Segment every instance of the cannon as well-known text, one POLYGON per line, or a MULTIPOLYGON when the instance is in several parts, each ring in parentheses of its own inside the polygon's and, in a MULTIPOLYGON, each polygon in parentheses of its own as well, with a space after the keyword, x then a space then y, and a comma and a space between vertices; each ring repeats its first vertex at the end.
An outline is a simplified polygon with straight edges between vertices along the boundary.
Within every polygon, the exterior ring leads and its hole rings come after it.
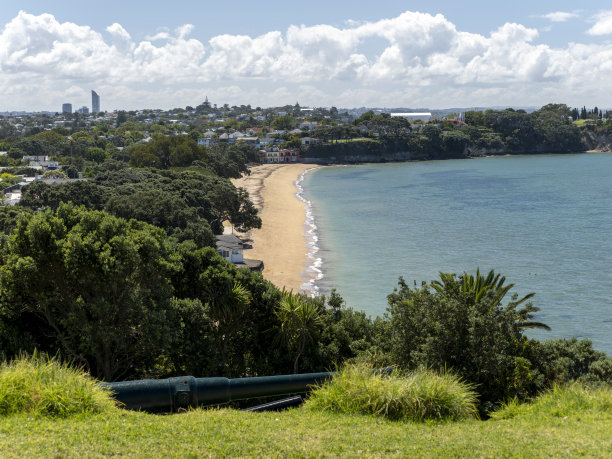
POLYGON ((222 377, 196 378, 192 376, 184 376, 158 380, 151 379, 106 383, 100 383, 104 387, 110 389, 115 399, 128 409, 152 412, 175 412, 179 410, 202 405, 214 405, 239 400, 262 397, 304 393, 308 391, 311 386, 317 385, 332 377, 334 373, 330 372, 227 379, 222 377))

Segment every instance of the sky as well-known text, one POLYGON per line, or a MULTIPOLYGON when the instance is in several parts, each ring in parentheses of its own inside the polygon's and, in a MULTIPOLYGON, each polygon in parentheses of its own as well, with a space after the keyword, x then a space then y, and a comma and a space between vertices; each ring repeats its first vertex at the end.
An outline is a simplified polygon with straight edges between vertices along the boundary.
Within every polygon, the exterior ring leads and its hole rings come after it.
POLYGON ((612 107, 612 8, 611 0, 571 1, 471 1, 309 0, 305 2, 270 1, 204 0, 118 0, 94 1, 3 0, 0 9, 0 111, 60 111, 62 103, 91 107, 91 89, 100 95, 102 111, 198 106, 207 96, 211 103, 268 107, 299 103, 303 106, 447 108, 485 106, 539 106, 549 103, 565 103, 571 106, 612 107))

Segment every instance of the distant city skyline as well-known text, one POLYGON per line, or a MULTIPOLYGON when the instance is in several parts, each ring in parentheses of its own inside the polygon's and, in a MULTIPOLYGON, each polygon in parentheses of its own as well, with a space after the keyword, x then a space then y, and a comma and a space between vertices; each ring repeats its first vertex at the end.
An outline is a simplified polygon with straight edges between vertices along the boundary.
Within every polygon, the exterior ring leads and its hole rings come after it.
POLYGON ((39 0, 6 0, 0 13, 0 111, 57 111, 65 101, 83 101, 94 93, 103 94, 105 110, 184 107, 201 104, 206 96, 219 105, 281 106, 299 101, 303 106, 374 107, 420 107, 435 108, 520 105, 537 106, 552 102, 578 106, 611 106, 612 80, 612 5, 608 0, 594 0, 581 6, 569 1, 509 2, 494 4, 483 0, 423 2, 382 0, 364 5, 354 2, 313 0, 304 4, 289 4, 274 0, 262 3, 227 0, 222 8, 210 1, 146 2, 142 0, 95 2, 69 0, 53 4, 39 0))

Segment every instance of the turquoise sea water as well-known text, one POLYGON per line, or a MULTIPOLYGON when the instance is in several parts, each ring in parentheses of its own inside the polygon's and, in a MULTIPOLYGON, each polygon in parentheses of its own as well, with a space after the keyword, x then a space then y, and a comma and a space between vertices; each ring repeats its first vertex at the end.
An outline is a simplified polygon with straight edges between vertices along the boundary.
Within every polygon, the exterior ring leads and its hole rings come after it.
POLYGON ((457 273, 496 270, 517 286, 512 290, 520 294, 535 291, 534 304, 542 309, 537 318, 551 326, 552 332, 535 331, 530 336, 540 339, 577 336, 592 339, 596 348, 612 354, 612 154, 513 156, 477 159, 328 167, 320 168, 306 175, 302 183, 304 196, 310 203, 315 226, 310 226, 313 239, 319 250, 312 255, 323 276, 315 284, 323 294, 335 287, 350 306, 375 316, 385 313, 387 296, 397 284, 398 277, 402 275, 410 285, 438 278, 438 271, 457 273))

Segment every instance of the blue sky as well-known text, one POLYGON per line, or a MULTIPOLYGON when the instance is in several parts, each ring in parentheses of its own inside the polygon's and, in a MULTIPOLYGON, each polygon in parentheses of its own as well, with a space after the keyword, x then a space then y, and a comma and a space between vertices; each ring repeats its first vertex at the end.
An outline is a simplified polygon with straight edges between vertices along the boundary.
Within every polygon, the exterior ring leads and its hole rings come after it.
POLYGON ((72 102, 74 106, 89 105, 89 89, 97 89, 103 110, 172 107, 199 104, 206 95, 215 103, 246 104, 266 106, 296 103, 319 106, 393 106, 443 108, 453 106, 509 105, 539 105, 551 102, 609 107, 612 84, 609 77, 612 66, 612 1, 593 1, 583 4, 573 1, 451 1, 319 1, 296 2, 266 1, 144 1, 140 0, 76 1, 3 0, 0 10, 0 110, 58 110, 62 102, 72 102))

